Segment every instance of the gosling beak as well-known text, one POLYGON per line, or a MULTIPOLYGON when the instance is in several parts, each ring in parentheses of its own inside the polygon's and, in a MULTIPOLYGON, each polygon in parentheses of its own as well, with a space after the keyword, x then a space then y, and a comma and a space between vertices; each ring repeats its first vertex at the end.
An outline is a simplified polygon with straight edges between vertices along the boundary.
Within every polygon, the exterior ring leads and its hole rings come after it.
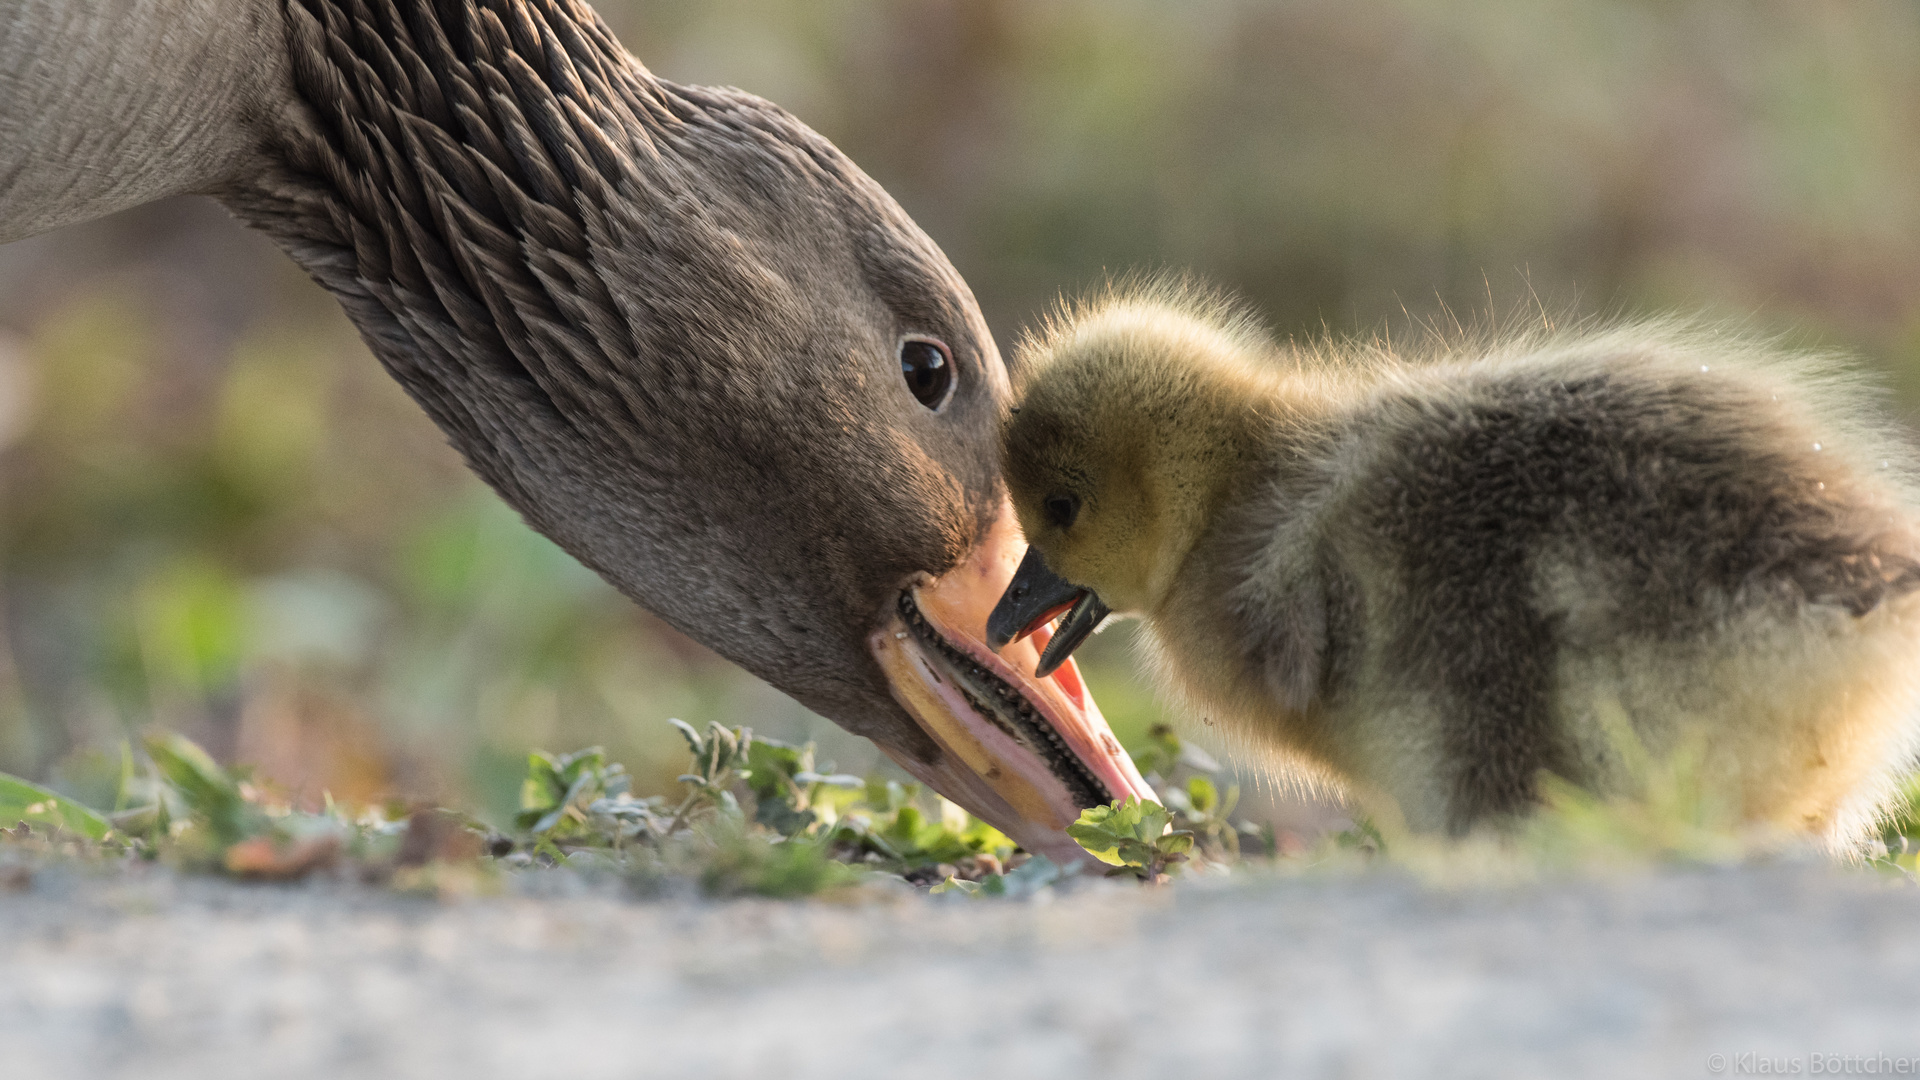
POLYGON ((1111 612, 1092 590, 1077 587, 1056 576, 1046 565, 1039 551, 1029 546, 1010 583, 987 620, 987 642, 997 651, 1011 642, 1023 639, 1065 612, 1065 617, 1041 654, 1034 673, 1042 678, 1048 675, 1065 663, 1073 652, 1111 612))
POLYGON ((1035 669, 1048 636, 1044 628, 1024 640, 988 648, 988 613, 1007 589, 1023 547, 1011 507, 1007 506, 962 564, 937 579, 921 579, 896 598, 869 643, 900 704, 943 751, 938 759, 925 762, 883 746, 894 760, 937 791, 996 826, 1027 849, 1065 865, 1091 859, 1064 831, 1083 809, 1127 798, 1158 801, 1114 736, 1075 668, 1063 655, 1042 674, 1035 669))

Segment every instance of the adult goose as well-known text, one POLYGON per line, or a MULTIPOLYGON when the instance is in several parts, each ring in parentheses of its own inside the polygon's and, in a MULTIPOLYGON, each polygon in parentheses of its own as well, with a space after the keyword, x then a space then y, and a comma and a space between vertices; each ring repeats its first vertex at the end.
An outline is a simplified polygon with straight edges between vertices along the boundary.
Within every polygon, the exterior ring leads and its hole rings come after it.
POLYGON ((997 472, 996 432, 1010 392, 1004 367, 969 290, 935 245, 878 186, 824 139, 772 104, 736 90, 681 86, 653 77, 577 0, 14 0, 0 15, 0 241, 182 192, 208 193, 273 240, 339 299, 374 353, 486 481, 540 530, 646 608, 879 747, 906 769, 1034 850, 1069 859, 1081 855, 1062 830, 1085 805, 1150 794, 1071 669, 1036 678, 1037 644, 995 655, 982 641, 985 619, 1021 552, 997 472))

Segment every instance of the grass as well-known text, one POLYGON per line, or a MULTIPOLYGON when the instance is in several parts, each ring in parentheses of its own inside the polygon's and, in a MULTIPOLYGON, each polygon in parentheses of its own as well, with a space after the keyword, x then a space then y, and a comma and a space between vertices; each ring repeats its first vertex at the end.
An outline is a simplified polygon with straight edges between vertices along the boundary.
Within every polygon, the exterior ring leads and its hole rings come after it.
MULTIPOLYGON (((1635 763, 1631 795, 1600 796, 1550 775, 1540 777, 1541 806, 1532 815, 1504 831, 1488 831, 1457 840, 1387 831, 1366 820, 1321 844, 1315 857, 1324 862, 1388 863, 1407 869, 1433 883, 1462 884, 1537 879, 1548 875, 1643 869, 1661 866, 1723 866, 1780 859, 1832 859, 1825 847, 1807 835, 1740 823, 1729 805, 1706 783, 1698 756, 1682 752, 1660 761, 1642 757, 1635 763)), ((1893 813, 1852 864, 1913 882, 1920 881, 1920 775, 1909 779, 1893 813)))
POLYGON ((1883 869, 1903 872, 1910 876, 1920 876, 1920 775, 1908 780, 1902 799, 1902 809, 1883 825, 1881 839, 1886 852, 1871 859, 1872 864, 1883 869))
MULTIPOLYGON (((438 893, 491 889, 506 875, 563 868, 622 877, 641 895, 694 891, 711 896, 808 897, 904 881, 920 885, 997 878, 1028 860, 1004 834, 918 786, 842 774, 817 761, 815 748, 755 737, 749 729, 711 724, 703 733, 675 720, 690 758, 675 795, 635 795, 627 771, 597 747, 566 754, 530 753, 512 825, 503 832, 457 810, 397 806, 294 808, 242 767, 222 767, 194 743, 176 734, 162 733, 124 747, 122 776, 113 808, 88 807, 38 785, 0 773, 0 826, 7 845, 75 856, 161 861, 191 872, 214 872, 247 879, 286 880, 326 872, 438 893)), ((1006 886, 990 882, 989 892, 1006 894, 1006 886)))
MULTIPOLYGON (((993 827, 914 785, 837 773, 811 745, 758 738, 748 728, 710 724, 704 732, 675 720, 690 757, 676 794, 635 795, 627 771, 597 747, 566 754, 530 753, 512 826, 499 832, 471 815, 439 807, 295 808, 242 767, 223 767, 185 737, 164 732, 123 747, 120 784, 112 807, 90 807, 24 780, 0 773, 0 845, 73 857, 161 861, 185 870, 260 880, 289 880, 327 872, 437 896, 488 891, 511 876, 561 869, 620 878, 637 895, 809 897, 918 885, 937 895, 1021 898, 1045 891, 1066 875, 1047 859, 1030 858, 993 827)), ((1392 834, 1365 820, 1298 855, 1281 855, 1270 827, 1231 818, 1239 793, 1209 756, 1160 725, 1131 751, 1163 803, 1120 802, 1087 810, 1068 832, 1114 876, 1161 884, 1183 873, 1230 873, 1255 864, 1307 871, 1393 864, 1439 882, 1509 880, 1574 869, 1669 864, 1724 864, 1776 854, 1793 844, 1781 837, 1737 829, 1699 781, 1699 768, 1683 754, 1665 762, 1640 761, 1636 796, 1606 799, 1545 777, 1541 811, 1507 833, 1455 841, 1392 834)), ((1912 880, 1920 847, 1920 778, 1915 779, 1867 865, 1912 880)))

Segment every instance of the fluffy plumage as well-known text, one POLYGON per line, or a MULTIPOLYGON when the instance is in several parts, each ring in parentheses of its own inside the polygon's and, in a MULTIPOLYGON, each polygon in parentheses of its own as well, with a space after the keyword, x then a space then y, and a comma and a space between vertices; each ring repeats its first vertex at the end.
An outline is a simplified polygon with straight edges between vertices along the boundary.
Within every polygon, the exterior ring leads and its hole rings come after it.
POLYGON ((1393 350, 1380 344, 1275 348, 1218 299, 1166 288, 1113 295, 1061 315, 1020 347, 1021 403, 1004 432, 1009 484, 1026 533, 1056 573, 1147 622, 1146 653, 1173 696, 1305 777, 1331 780, 1421 830, 1460 832, 1527 812, 1544 771, 1606 793, 1632 785, 1622 746, 1703 753, 1705 779, 1747 819, 1820 834, 1844 846, 1869 827, 1920 744, 1920 542, 1904 449, 1879 421, 1871 397, 1824 358, 1709 329, 1655 322, 1393 350), (1065 495, 1080 507, 1067 527, 1046 506, 1065 495))

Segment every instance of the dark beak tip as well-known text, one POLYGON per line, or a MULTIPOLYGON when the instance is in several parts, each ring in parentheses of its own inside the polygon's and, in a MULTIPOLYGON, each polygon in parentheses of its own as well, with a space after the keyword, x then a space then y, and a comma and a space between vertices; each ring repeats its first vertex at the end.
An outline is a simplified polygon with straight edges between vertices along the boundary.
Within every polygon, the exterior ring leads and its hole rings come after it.
POLYGON ((1063 665, 1072 654, 1100 625, 1112 611, 1093 591, 1084 589, 1079 592, 1073 607, 1062 620, 1043 652, 1036 667, 1036 676, 1046 677, 1063 665))
POLYGON ((1041 613, 1073 597, 1074 589, 1049 571, 1038 550, 1029 547, 1013 577, 987 619, 985 640, 995 652, 1022 636, 1041 613))
POLYGON ((1036 549, 1029 547, 1018 569, 987 620, 986 642, 996 652, 1007 644, 1024 636, 1065 610, 1066 614, 1048 645, 1042 652, 1035 674, 1044 679, 1062 665, 1080 643, 1110 612, 1092 591, 1070 584, 1052 572, 1036 549))

